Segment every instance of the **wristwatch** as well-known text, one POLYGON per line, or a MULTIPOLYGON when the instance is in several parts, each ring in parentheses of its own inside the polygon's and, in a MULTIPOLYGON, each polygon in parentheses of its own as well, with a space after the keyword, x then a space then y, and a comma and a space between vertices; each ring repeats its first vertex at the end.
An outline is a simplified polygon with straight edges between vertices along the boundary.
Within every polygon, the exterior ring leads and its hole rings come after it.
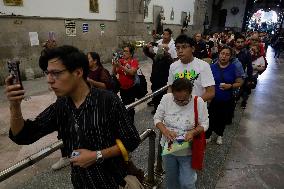
POLYGON ((96 151, 96 163, 102 163, 104 160, 103 156, 101 151, 96 151))

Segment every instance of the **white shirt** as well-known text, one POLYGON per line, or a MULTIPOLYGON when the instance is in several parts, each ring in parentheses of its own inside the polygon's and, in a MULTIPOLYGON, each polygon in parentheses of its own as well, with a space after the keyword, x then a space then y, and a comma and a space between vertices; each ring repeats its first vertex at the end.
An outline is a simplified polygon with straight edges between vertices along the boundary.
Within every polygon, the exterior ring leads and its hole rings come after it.
MULTIPOLYGON (((168 45, 169 49, 168 52, 171 56, 173 59, 177 58, 177 54, 175 46, 175 43, 173 39, 171 37, 171 40, 168 45)), ((162 43, 163 39, 161 39, 157 41, 158 45, 159 46, 160 46, 164 43, 162 43)), ((158 47, 153 47, 154 53, 157 53, 158 49, 158 47)))
POLYGON ((179 60, 173 63, 170 67, 168 81, 168 85, 172 85, 172 84, 175 79, 182 78, 186 78, 191 79, 195 78, 197 74, 199 74, 196 80, 194 80, 194 84, 192 94, 194 96, 202 96, 205 92, 205 87, 211 86, 215 85, 215 81, 210 67, 208 63, 199 59, 194 57, 193 61, 189 63, 185 64, 184 64, 179 60))
MULTIPOLYGON (((168 129, 176 132, 178 136, 183 135, 185 135, 189 130, 193 129, 195 125, 194 110, 194 96, 193 96, 188 104, 184 106, 180 106, 178 105, 174 102, 174 98, 172 93, 167 93, 162 98, 154 116, 154 123, 155 125, 160 122, 164 123, 167 128, 168 129)), ((205 132, 208 129, 209 125, 209 121, 208 114, 207 105, 200 96, 197 101, 198 115, 198 120, 199 124, 203 127, 205 132)), ((161 141, 161 146, 164 146, 166 139, 163 135, 161 141)))

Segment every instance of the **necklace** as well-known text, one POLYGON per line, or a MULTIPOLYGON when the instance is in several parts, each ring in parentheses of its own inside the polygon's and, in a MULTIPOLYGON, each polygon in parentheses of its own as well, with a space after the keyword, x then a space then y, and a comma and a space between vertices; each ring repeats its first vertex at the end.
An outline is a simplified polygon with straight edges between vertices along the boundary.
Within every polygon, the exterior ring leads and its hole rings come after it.
POLYGON ((79 118, 80 118, 82 113, 83 113, 84 108, 82 108, 82 109, 78 115, 77 117, 76 114, 74 111, 73 109, 72 111, 72 115, 75 123, 74 127, 75 125, 75 131, 77 132, 79 128, 79 118))
MULTIPOLYGON (((75 131, 77 132, 79 128, 79 120, 81 116, 84 111, 85 107, 86 104, 83 102, 84 103, 82 108, 81 109, 79 113, 77 111, 75 114, 74 109, 75 111, 78 109, 74 108, 71 108, 72 114, 73 119, 75 123, 74 125, 75 127, 75 131)), ((79 108, 80 110, 80 107, 79 108)))

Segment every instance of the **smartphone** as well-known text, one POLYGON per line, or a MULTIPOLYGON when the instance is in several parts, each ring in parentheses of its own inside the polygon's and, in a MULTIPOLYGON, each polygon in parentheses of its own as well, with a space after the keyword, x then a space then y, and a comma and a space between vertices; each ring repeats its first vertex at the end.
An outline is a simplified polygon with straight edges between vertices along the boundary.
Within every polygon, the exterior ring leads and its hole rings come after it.
POLYGON ((70 158, 72 158, 76 157, 80 155, 80 152, 74 151, 73 151, 70 158))
POLYGON ((20 84, 22 89, 23 89, 23 87, 21 77, 19 66, 20 62, 19 60, 10 60, 8 61, 7 62, 8 70, 10 75, 13 77, 12 80, 11 84, 20 84))

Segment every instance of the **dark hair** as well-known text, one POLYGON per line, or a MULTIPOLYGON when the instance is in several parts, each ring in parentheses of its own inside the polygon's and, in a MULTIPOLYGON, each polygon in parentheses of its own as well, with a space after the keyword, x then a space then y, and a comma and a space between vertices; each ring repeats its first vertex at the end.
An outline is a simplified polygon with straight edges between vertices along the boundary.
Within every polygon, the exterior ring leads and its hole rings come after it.
POLYGON ((238 32, 236 33, 235 33, 234 38, 235 42, 237 39, 243 39, 245 41, 246 40, 245 36, 238 32))
POLYGON ((65 45, 63 46, 57 47, 49 50, 45 50, 41 55, 39 59, 39 64, 40 68, 44 71, 47 70, 48 64, 49 59, 57 58, 61 60, 63 65, 64 65, 69 72, 73 72, 74 70, 78 68, 82 68, 83 70, 83 77, 86 81, 88 75, 89 69, 89 63, 86 55, 78 49, 77 48, 72 46, 65 45))
POLYGON ((173 33, 171 29, 167 28, 164 30, 164 32, 168 32, 171 36, 172 34, 173 33))
POLYGON ((229 50, 231 55, 230 60, 230 61, 235 57, 235 53, 234 49, 227 45, 225 45, 220 49, 219 53, 220 52, 225 49, 228 49, 229 50))
POLYGON ((128 48, 132 57, 134 56, 135 47, 131 44, 130 43, 128 44, 123 45, 123 49, 126 48, 128 48))
POLYGON ((102 67, 102 64, 100 60, 100 55, 96 52, 90 52, 86 53, 88 54, 93 58, 91 59, 96 60, 96 64, 100 67, 102 67))
POLYGON ((190 94, 192 91, 193 85, 191 81, 189 79, 183 78, 179 78, 175 80, 171 86, 172 90, 172 92, 188 91, 190 94))
POLYGON ((196 35, 200 34, 201 38, 203 38, 203 37, 202 33, 198 32, 194 34, 194 37, 196 37, 196 35))
POLYGON ((181 35, 180 35, 176 38, 175 43, 175 44, 179 44, 177 43, 181 44, 186 43, 190 45, 192 47, 196 46, 195 45, 195 42, 192 38, 187 36, 188 35, 183 34, 181 35))

